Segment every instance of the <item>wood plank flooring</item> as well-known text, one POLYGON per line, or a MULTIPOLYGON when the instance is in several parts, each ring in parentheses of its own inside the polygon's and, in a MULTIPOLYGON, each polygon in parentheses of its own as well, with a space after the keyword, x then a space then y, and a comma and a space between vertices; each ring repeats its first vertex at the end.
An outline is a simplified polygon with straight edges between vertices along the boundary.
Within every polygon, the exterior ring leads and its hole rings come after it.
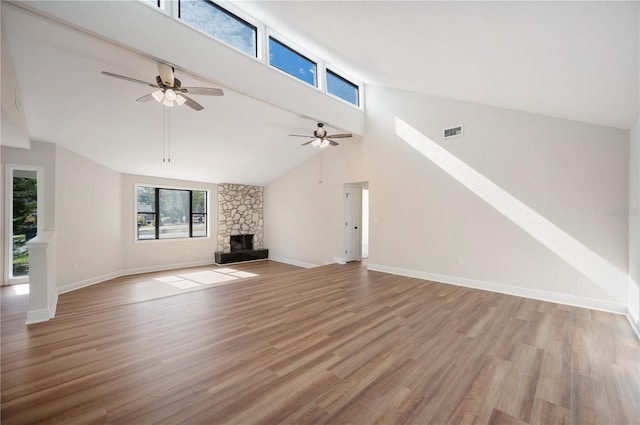
POLYGON ((11 288, 2 288, 1 424, 422 424, 640 424, 640 344, 623 316, 369 271, 357 263, 303 269, 267 261, 237 266, 260 276, 220 286, 154 300, 151 274, 117 279, 61 295, 55 320, 25 327, 27 296, 10 296, 11 288))

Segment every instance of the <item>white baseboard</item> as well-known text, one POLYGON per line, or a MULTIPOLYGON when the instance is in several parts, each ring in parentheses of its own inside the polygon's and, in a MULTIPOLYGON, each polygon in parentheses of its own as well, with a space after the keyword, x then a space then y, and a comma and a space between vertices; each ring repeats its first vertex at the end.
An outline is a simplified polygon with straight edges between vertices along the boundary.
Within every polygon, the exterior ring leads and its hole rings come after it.
POLYGON ((638 323, 634 321, 631 314, 627 309, 626 316, 634 332, 639 340, 640 340, 640 327, 638 323))
POLYGON ((56 312, 58 296, 58 292, 54 292, 53 296, 47 308, 40 309, 36 310, 27 310, 27 318, 25 324, 28 325, 47 321, 54 317, 56 312))
POLYGON ((44 309, 33 310, 29 310, 27 313, 26 325, 47 321, 51 318, 49 308, 42 308, 44 309))
POLYGON ((274 261, 282 263, 296 266, 304 268, 310 268, 319 267, 319 265, 311 263, 308 263, 290 259, 279 257, 274 257, 270 256, 268 259, 272 261, 274 261))
POLYGON ((50 318, 56 317, 55 316, 57 308, 58 294, 58 293, 54 291, 53 298, 49 307, 50 318))
POLYGON ((368 264, 368 270, 377 271, 455 285, 476 289, 484 290, 527 298, 567 305, 627 315, 627 309, 625 305, 616 303, 560 293, 521 287, 452 276, 438 274, 375 264, 368 264))
POLYGON ((112 279, 124 276, 169 270, 183 268, 209 265, 213 264, 212 260, 207 260, 205 261, 200 261, 184 263, 179 263, 167 265, 162 265, 143 267, 118 271, 97 276, 80 281, 58 287, 56 293, 61 294, 96 284, 112 279))
POLYGON ((154 272, 170 270, 183 268, 203 266, 210 265, 214 265, 214 259, 204 260, 182 263, 178 263, 166 265, 157 265, 138 268, 125 270, 119 276, 131 275, 154 272))
POLYGON ((344 265, 347 263, 345 258, 339 257, 334 257, 333 259, 335 263, 339 264, 344 265))
POLYGON ((89 278, 79 281, 57 287, 57 293, 62 294, 85 287, 89 286, 125 275, 121 271, 117 271, 89 278))

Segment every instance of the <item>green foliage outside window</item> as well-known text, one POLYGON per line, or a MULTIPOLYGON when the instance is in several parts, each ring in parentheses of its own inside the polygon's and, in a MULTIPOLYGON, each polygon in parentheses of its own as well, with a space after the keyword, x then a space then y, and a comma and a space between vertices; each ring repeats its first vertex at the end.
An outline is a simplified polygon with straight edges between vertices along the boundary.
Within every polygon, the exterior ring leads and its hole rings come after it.
POLYGON ((139 240, 148 239, 160 239, 202 237, 207 237, 207 191, 169 189, 141 186, 137 186, 137 212, 136 216, 139 240))

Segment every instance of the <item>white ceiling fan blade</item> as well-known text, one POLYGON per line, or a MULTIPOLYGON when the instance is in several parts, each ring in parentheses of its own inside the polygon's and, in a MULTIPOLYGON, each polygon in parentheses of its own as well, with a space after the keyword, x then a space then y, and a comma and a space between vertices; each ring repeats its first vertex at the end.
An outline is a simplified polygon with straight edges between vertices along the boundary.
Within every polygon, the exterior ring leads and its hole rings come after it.
POLYGON ((185 92, 189 94, 197 95, 224 96, 223 90, 218 88, 198 87, 183 87, 179 90, 182 92, 185 92))
POLYGON ((181 96, 186 100, 185 104, 189 107, 197 111, 203 110, 205 108, 197 102, 187 96, 183 94, 181 96))
POLYGON ((100 72, 104 75, 124 80, 141 84, 153 87, 159 87, 155 84, 151 83, 141 80, 117 74, 106 71, 105 71, 100 72))
POLYGON ((141 102, 147 102, 153 100, 154 100, 154 98, 153 93, 151 93, 136 99, 136 101, 141 102))
POLYGON ((303 135, 293 134, 289 134, 289 136, 298 137, 302 137, 314 139, 316 138, 313 136, 303 135))
POLYGON ((169 87, 174 87, 174 71, 172 66, 158 61, 158 71, 161 79, 164 84, 169 87))

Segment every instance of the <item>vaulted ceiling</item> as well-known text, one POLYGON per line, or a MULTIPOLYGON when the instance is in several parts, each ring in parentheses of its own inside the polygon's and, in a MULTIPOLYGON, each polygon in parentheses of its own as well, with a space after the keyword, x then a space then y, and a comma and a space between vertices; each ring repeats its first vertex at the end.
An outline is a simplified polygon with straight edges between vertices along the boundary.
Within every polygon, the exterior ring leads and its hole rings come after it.
POLYGON ((308 2, 248 1, 242 6, 274 28, 283 28, 327 59, 342 64, 367 83, 506 108, 627 129, 637 120, 640 91, 638 67, 640 62, 640 2, 582 1, 469 1, 364 1, 308 2))
MULTIPOLYGON (((639 115, 640 9, 638 2, 435 2, 361 1, 319 2, 242 1, 237 6, 305 49, 364 83, 626 129, 631 127, 639 115)), ((286 135, 313 131, 316 121, 331 115, 331 102, 312 112, 279 106, 226 78, 213 78, 179 63, 175 74, 187 85, 223 87, 225 97, 193 97, 206 108, 199 113, 183 107, 171 110, 171 164, 163 164, 163 112, 157 103, 135 103, 136 98, 148 93, 150 88, 100 75, 102 69, 152 82, 157 72, 155 59, 170 59, 73 28, 22 9, 23 4, 2 3, 2 29, 13 58, 31 138, 58 144, 122 172, 201 181, 265 184, 319 152, 286 135)), ((203 53, 181 40, 180 54, 196 56, 203 53)), ((329 131, 353 131, 346 126, 337 125, 329 131)), ((231 69, 229 75, 250 72, 245 69, 231 69)), ((162 44, 162 28, 157 29, 158 42, 162 44)), ((282 90, 284 98, 294 91, 282 90)), ((290 80, 295 90, 300 83, 290 80)), ((218 66, 237 66, 228 62, 218 66)))

